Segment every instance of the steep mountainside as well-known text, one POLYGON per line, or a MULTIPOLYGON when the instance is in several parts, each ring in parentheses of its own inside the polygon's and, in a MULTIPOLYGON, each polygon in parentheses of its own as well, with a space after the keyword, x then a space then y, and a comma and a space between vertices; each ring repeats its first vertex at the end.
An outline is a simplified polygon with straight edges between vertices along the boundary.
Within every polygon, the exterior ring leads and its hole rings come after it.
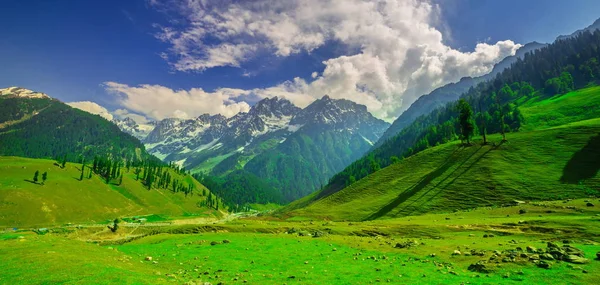
POLYGON ((600 29, 600 18, 594 22, 594 23, 587 27, 583 29, 576 31, 573 33, 569 35, 564 35, 558 36, 556 40, 563 40, 567 39, 572 38, 584 32, 592 32, 592 34, 595 30, 600 29))
MULTIPOLYGON (((188 120, 169 118, 152 124, 153 128, 142 140, 149 151, 165 161, 171 161, 192 171, 235 180, 253 181, 252 185, 235 188, 241 197, 248 197, 247 202, 277 202, 290 201, 305 195, 317 189, 334 174, 350 163, 364 154, 379 138, 389 125, 381 120, 375 118, 367 111, 366 107, 347 100, 333 100, 327 95, 303 109, 296 107, 288 100, 275 97, 261 100, 251 108, 248 113, 240 113, 230 118, 219 115, 203 115, 197 118, 188 120), (276 195, 272 192, 273 187, 281 193, 276 195), (269 185, 256 190, 257 185, 269 185), (262 179, 262 183, 255 183, 257 179, 262 179), (245 191, 257 195, 245 195, 245 191)), ((138 127, 131 119, 117 123, 120 127, 129 132, 138 127)), ((215 188, 222 188, 224 179, 210 179, 215 188)))
POLYGON ((319 192, 295 202, 282 211, 284 215, 308 218, 323 218, 337 220, 368 220, 380 218, 389 218, 435 212, 440 213, 483 206, 495 206, 511 203, 515 200, 544 200, 586 197, 599 194, 600 180, 600 87, 593 87, 546 99, 533 99, 523 104, 523 113, 528 124, 523 127, 525 131, 509 134, 508 142, 498 144, 502 138, 499 134, 487 138, 496 143, 483 146, 479 144, 465 147, 456 141, 431 148, 369 175, 338 192, 318 199, 319 192))
POLYGON ((154 128, 143 140, 150 152, 167 161, 173 161, 189 169, 194 169, 206 172, 211 170, 218 163, 230 156, 244 154, 251 156, 259 150, 263 141, 274 140, 280 141, 291 132, 287 129, 289 122, 299 109, 287 100, 276 98, 266 99, 259 102, 247 113, 240 113, 229 119, 221 115, 203 115, 197 118, 188 120, 169 118, 156 123, 154 128))
POLYGON ((261 153, 245 164, 244 169, 269 182, 282 191, 285 201, 290 201, 308 194, 322 186, 331 176, 365 153, 389 125, 383 121, 375 118, 367 111, 366 107, 347 100, 334 100, 326 95, 301 111, 290 122, 290 126, 294 126, 299 129, 289 136, 285 140, 269 151, 261 153))
POLYGON ((67 155, 69 160, 78 160, 80 155, 90 159, 96 155, 144 159, 149 157, 140 141, 133 137, 120 131, 118 127, 101 117, 71 107, 42 93, 15 87, 0 89, 0 155, 10 155, 37 158, 55 158, 67 155))
POLYGON ((121 120, 119 119, 113 119, 113 123, 117 125, 121 130, 141 140, 147 137, 150 132, 156 127, 156 122, 152 121, 145 124, 139 124, 132 119, 128 117, 121 120))
POLYGON ((420 116, 428 114, 434 110, 450 102, 458 100, 460 96, 471 88, 484 81, 490 80, 510 66, 519 59, 523 58, 525 54, 543 48, 547 44, 541 44, 536 42, 532 42, 525 45, 518 50, 514 56, 509 56, 494 66, 493 70, 488 74, 478 77, 473 78, 469 77, 462 78, 458 83, 451 83, 436 89, 430 93, 422 96, 418 99, 404 112, 396 119, 390 127, 379 140, 375 146, 379 146, 389 139, 401 132, 404 128, 412 123, 420 116))

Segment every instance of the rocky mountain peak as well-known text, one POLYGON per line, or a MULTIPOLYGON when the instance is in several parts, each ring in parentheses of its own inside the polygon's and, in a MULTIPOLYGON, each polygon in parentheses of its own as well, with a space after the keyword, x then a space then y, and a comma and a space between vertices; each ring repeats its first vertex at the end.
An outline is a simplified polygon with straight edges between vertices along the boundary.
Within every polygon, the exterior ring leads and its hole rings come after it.
POLYGON ((17 97, 26 98, 51 98, 47 94, 39 92, 37 92, 27 89, 20 87, 7 87, 9 88, 0 89, 0 95, 3 96, 17 97))

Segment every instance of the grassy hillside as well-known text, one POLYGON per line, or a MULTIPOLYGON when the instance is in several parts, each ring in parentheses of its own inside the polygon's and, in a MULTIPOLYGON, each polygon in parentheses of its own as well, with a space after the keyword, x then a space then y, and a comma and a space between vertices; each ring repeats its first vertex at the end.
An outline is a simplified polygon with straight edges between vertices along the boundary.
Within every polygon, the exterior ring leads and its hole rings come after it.
MULTIPOLYGON (((306 217, 315 217, 339 220, 364 220, 395 217, 433 212, 446 212, 483 206, 501 205, 516 200, 547 200, 580 197, 599 194, 600 184, 600 112, 600 88, 593 87, 539 101, 534 99, 523 104, 522 108, 527 124, 522 132, 508 134, 508 143, 501 144, 462 146, 458 141, 431 148, 372 174, 343 190, 316 201, 311 201, 315 195, 293 203, 284 212, 297 218, 306 217)), ((500 135, 489 136, 490 141, 501 142, 500 135)))
POLYGON ((168 190, 160 189, 147 190, 140 182, 135 180, 135 175, 133 171, 125 172, 121 186, 107 185, 98 175, 93 175, 91 179, 85 178, 79 182, 81 164, 68 163, 64 169, 54 165, 54 161, 50 160, 13 157, 0 157, 0 226, 15 227, 62 224, 66 223, 101 222, 118 217, 138 215, 158 214, 170 216, 205 215, 213 215, 218 213, 212 210, 197 205, 206 198, 201 195, 206 188, 190 176, 184 177, 171 170, 171 175, 183 181, 194 184, 195 193, 187 197, 182 193, 174 193, 168 190), (48 179, 44 185, 36 184, 31 181, 36 170, 48 173, 48 179))

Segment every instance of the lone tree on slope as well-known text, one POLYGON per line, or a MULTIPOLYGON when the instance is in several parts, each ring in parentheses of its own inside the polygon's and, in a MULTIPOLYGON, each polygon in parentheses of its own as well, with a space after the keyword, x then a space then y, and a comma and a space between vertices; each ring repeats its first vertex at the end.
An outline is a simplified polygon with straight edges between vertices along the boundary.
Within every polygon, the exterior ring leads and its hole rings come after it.
POLYGON ((44 186, 46 179, 47 181, 47 172, 44 172, 42 175, 42 183, 44 186))
POLYGON ((35 181, 33 182, 37 184, 39 175, 39 171, 35 170, 37 171, 34 173, 33 181, 35 181))
POLYGON ((461 127, 462 139, 466 140, 467 144, 470 144, 470 139, 474 132, 473 116, 473 112, 471 107, 467 101, 463 99, 460 99, 458 104, 459 114, 459 123, 461 127))

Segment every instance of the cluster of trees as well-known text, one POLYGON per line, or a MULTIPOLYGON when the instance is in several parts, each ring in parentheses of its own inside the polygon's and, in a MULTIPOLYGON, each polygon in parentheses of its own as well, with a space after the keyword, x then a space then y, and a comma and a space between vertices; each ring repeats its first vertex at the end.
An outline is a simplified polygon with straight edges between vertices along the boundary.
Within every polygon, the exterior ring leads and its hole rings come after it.
POLYGON ((273 203, 283 203, 283 198, 282 193, 255 175, 243 170, 237 170, 224 177, 215 176, 200 174, 194 174, 194 177, 205 186, 224 200, 227 207, 233 211, 245 210, 248 203, 258 203, 262 204, 273 203))
MULTIPOLYGON (((122 185, 123 173, 121 172, 122 164, 122 160, 117 159, 113 159, 102 157, 95 157, 93 161, 92 167, 92 171, 97 174, 104 178, 104 179, 107 184, 114 180, 114 179, 118 179, 117 185, 122 185)), ((85 161, 82 165, 82 173, 80 178, 82 180, 85 167, 85 161)), ((89 175, 88 178, 92 178, 89 175)))
MULTIPOLYGON (((33 177, 33 182, 37 184, 39 181, 39 170, 36 170, 33 177)), ((41 176, 42 183, 40 184, 44 185, 47 179, 47 172, 43 172, 45 173, 42 173, 42 178, 41 176)))
POLYGON ((592 83, 597 83, 600 78, 600 66, 598 62, 600 55, 600 30, 593 33, 584 32, 573 38, 558 41, 533 53, 528 53, 493 79, 479 84, 461 96, 462 100, 447 105, 417 119, 411 124, 364 157, 354 162, 341 172, 331 178, 328 184, 318 196, 322 197, 331 194, 379 169, 432 146, 459 139, 469 142, 473 134, 482 135, 487 143, 486 134, 501 133, 506 141, 506 133, 518 131, 523 123, 523 116, 519 109, 518 102, 522 102, 534 96, 548 97, 565 93, 592 83))

